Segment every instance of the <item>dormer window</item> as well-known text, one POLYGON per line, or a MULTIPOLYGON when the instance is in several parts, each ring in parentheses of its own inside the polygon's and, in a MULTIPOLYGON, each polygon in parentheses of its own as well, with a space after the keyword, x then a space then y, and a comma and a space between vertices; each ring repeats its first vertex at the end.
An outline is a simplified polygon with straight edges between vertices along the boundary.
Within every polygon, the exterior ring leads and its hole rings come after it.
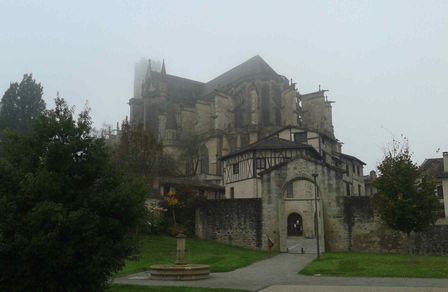
POLYGON ((305 143, 306 145, 307 141, 307 132, 298 132, 300 133, 296 133, 292 134, 295 136, 293 136, 294 138, 294 142, 301 143, 305 143))

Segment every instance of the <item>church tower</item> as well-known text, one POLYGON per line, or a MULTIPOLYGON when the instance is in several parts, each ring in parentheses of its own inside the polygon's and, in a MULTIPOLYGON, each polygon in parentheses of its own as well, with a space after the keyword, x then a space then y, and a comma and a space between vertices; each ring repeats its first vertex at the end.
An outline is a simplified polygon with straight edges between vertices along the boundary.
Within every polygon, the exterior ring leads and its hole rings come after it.
POLYGON ((167 85, 165 64, 163 62, 162 71, 160 74, 151 70, 151 61, 149 58, 145 79, 142 85, 143 113, 143 121, 144 129, 151 131, 158 139, 162 139, 160 131, 164 126, 162 121, 164 120, 163 116, 165 116, 167 104, 167 85))
POLYGON ((326 90, 319 90, 319 91, 303 95, 299 95, 302 105, 302 119, 303 127, 308 129, 313 130, 326 135, 334 139, 334 130, 332 120, 332 101, 328 101, 327 97, 325 95, 326 90))

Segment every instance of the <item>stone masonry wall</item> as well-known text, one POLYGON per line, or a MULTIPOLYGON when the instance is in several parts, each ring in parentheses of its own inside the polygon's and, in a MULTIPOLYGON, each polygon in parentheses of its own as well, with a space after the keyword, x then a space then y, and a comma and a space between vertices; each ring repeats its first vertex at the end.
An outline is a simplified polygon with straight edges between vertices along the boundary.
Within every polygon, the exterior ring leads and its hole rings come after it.
POLYGON ((344 197, 344 221, 347 232, 348 251, 368 252, 403 253, 407 251, 407 242, 406 235, 400 232, 393 230, 381 221, 379 217, 375 215, 371 202, 369 197, 344 197))
MULTIPOLYGON (((346 197, 344 200, 344 221, 347 233, 348 250, 362 252, 377 252, 404 253, 408 253, 408 242, 405 234, 391 229, 384 223, 381 220, 374 211, 369 197, 346 197)), ((415 254, 448 255, 448 225, 443 225, 439 226, 432 226, 427 231, 411 234, 411 248, 415 254)))
POLYGON ((448 255, 448 225, 436 225, 429 229, 428 231, 424 232, 417 233, 413 235, 413 252, 417 254, 430 255, 448 255))
POLYGON ((227 244, 232 245, 255 249, 260 249, 262 242, 261 234, 262 226, 262 204, 261 199, 230 199, 226 200, 213 200, 207 201, 207 205, 196 210, 196 236, 204 239, 213 240, 227 244))

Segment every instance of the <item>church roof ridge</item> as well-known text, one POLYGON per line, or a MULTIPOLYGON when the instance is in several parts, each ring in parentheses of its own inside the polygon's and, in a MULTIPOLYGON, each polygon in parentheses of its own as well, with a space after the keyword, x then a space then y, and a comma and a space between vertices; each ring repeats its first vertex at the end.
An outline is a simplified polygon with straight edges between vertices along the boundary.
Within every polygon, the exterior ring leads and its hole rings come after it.
POLYGON ((255 56, 234 67, 220 75, 211 80, 207 82, 205 87, 204 94, 214 90, 232 83, 238 80, 248 76, 262 75, 269 76, 281 76, 275 72, 269 64, 259 55, 255 55, 255 56))

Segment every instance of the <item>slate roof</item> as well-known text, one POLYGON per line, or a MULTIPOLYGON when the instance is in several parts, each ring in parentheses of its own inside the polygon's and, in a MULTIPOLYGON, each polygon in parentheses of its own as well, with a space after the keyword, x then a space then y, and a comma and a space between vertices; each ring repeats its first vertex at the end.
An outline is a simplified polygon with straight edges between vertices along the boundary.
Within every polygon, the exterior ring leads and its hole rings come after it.
POLYGON ((206 83, 203 94, 206 94, 213 91, 213 90, 222 88, 232 84, 248 77, 258 77, 263 76, 280 77, 258 54, 248 60, 213 79, 206 83))
POLYGON ((353 160, 358 162, 364 165, 365 165, 367 164, 356 157, 346 154, 342 153, 340 154, 341 158, 344 158, 348 160, 353 160))
POLYGON ((282 139, 276 136, 270 137, 251 144, 244 148, 232 153, 222 157, 221 159, 224 159, 240 154, 250 151, 263 150, 271 150, 292 149, 308 149, 316 152, 315 154, 319 155, 317 151, 311 146, 306 144, 293 142, 288 140, 282 139))
POLYGON ((425 159, 421 166, 420 165, 420 170, 431 176, 435 178, 439 178, 444 176, 443 162, 443 158, 432 158, 430 159, 425 159))
MULTIPOLYGON (((167 74, 167 93, 168 97, 174 101, 179 102, 188 103, 192 104, 196 99, 202 92, 205 84, 201 82, 188 79, 172 75, 167 74)), ((159 83, 161 72, 152 71, 151 76, 155 84, 159 83)))
MULTIPOLYGON (((174 101, 189 104, 193 104, 198 97, 207 95, 215 90, 221 89, 228 87, 248 78, 255 78, 259 79, 268 78, 277 78, 282 77, 274 71, 258 54, 248 60, 213 79, 206 83, 205 83, 167 74, 167 96, 174 101)), ((151 77, 153 80, 154 84, 158 84, 160 79, 161 73, 156 71, 151 71, 151 77)))
POLYGON ((338 140, 324 133, 321 133, 315 130, 313 130, 306 128, 294 125, 288 125, 274 132, 267 137, 277 135, 281 132, 287 129, 294 129, 306 131, 317 133, 329 139, 334 141, 338 141, 338 140))

